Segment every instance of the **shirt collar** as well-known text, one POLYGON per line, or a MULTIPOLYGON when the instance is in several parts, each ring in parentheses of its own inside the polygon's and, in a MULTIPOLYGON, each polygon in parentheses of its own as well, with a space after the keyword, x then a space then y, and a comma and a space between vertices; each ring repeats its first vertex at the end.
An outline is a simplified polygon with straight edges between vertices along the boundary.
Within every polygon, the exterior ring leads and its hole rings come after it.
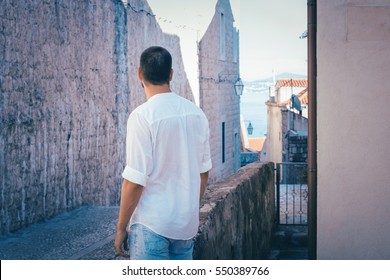
POLYGON ((148 101, 152 100, 153 99, 162 98, 172 96, 177 94, 173 92, 166 92, 164 93, 160 93, 156 94, 151 97, 150 97, 148 101))

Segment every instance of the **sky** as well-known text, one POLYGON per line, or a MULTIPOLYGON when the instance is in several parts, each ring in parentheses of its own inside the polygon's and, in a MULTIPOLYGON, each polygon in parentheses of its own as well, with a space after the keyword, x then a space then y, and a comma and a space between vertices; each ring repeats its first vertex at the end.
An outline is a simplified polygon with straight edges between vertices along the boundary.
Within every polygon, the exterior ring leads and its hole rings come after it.
POLYGON ((272 69, 277 73, 289 72, 297 74, 307 74, 307 39, 300 39, 299 37, 307 28, 307 0, 240 0, 239 3, 239 8, 236 13, 233 5, 233 11, 239 21, 240 39, 240 69, 241 75, 244 80, 255 80, 272 76, 272 69))
MULTIPOLYGON (((286 72, 307 75, 307 39, 298 38, 307 28, 307 0, 230 0, 236 27, 239 31, 240 41, 240 76, 245 81, 252 81, 267 78, 273 76, 273 71, 277 74, 286 72)), ((199 88, 198 81, 197 41, 201 39, 213 17, 217 0, 194 0, 190 1, 176 0, 147 0, 161 27, 164 32, 180 36, 184 65, 185 69, 196 99, 199 88)))

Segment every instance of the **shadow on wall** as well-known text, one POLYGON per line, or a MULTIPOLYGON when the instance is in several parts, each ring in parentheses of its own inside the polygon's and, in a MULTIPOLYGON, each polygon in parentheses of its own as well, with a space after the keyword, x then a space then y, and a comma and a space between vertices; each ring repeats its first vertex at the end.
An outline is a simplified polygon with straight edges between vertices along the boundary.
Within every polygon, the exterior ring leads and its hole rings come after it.
POLYGON ((233 259, 237 260, 246 259, 266 259, 270 252, 275 210, 274 175, 274 164, 256 162, 241 168, 238 172, 208 187, 200 213, 201 225, 195 242, 194 255, 194 259, 233 259))

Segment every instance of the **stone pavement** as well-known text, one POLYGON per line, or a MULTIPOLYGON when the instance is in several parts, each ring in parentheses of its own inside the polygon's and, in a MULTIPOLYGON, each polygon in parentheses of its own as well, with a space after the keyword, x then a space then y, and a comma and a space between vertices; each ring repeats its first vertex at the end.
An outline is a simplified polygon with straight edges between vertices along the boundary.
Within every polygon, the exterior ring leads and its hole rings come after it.
POLYGON ((85 206, 75 210, 61 214, 45 222, 35 224, 10 234, 0 235, 0 260, 76 260, 80 259, 89 260, 104 260, 113 259, 115 255, 114 246, 113 244, 119 207, 95 207, 85 206))
MULTIPOLYGON (((85 206, 75 210, 61 214, 47 221, 29 226, 16 232, 0 236, 0 260, 107 260, 114 259, 115 253, 113 244, 119 207, 97 207, 85 206)), ((269 259, 274 260, 278 260, 307 259, 307 226, 279 226, 276 230, 274 234, 272 250, 269 259)))

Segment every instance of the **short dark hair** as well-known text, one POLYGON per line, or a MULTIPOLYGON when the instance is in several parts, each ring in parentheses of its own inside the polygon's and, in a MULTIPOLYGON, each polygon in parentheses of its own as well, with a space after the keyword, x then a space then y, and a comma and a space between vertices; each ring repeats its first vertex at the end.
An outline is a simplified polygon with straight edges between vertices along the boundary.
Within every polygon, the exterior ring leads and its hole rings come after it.
POLYGON ((157 46, 152 46, 143 51, 140 58, 140 67, 142 75, 144 80, 154 85, 158 85, 169 84, 170 80, 170 75, 172 67, 172 58, 170 53, 164 48, 157 46))

